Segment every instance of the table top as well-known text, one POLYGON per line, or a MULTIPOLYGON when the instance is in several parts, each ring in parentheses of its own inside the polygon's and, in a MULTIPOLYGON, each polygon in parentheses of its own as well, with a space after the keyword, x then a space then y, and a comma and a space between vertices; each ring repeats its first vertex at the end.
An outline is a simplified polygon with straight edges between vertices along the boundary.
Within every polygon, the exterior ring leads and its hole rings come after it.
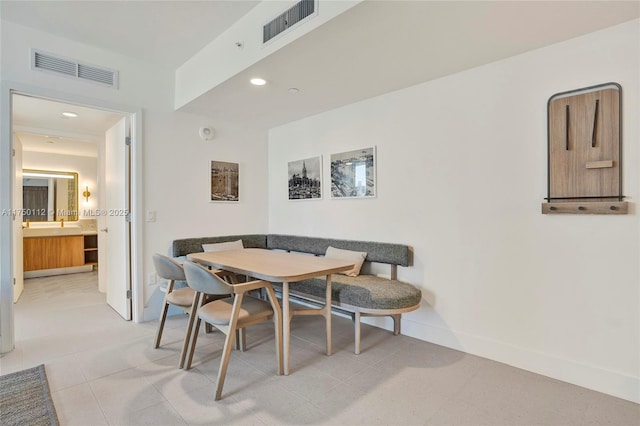
POLYGON ((354 265, 351 261, 264 249, 248 248, 249 249, 194 253, 187 255, 187 259, 196 262, 216 268, 247 275, 260 279, 273 282, 293 282, 352 269, 354 265))

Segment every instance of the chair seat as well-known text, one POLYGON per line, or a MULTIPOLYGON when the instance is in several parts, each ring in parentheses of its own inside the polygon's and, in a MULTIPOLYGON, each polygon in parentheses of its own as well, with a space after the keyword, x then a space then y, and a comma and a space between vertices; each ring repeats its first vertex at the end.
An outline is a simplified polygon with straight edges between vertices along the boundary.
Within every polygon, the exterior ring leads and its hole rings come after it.
MULTIPOLYGON (((201 307, 198 312, 198 316, 203 320, 214 325, 228 325, 230 321, 231 313, 233 305, 233 298, 226 298, 208 303, 201 307)), ((256 319, 267 318, 274 314, 270 303, 247 296, 242 301, 241 309, 238 318, 238 327, 241 328, 242 324, 247 318, 251 317, 253 323, 256 319)))
POLYGON ((173 291, 166 296, 167 303, 178 306, 183 307, 189 307, 192 305, 195 293, 194 289, 188 288, 181 288, 173 291))

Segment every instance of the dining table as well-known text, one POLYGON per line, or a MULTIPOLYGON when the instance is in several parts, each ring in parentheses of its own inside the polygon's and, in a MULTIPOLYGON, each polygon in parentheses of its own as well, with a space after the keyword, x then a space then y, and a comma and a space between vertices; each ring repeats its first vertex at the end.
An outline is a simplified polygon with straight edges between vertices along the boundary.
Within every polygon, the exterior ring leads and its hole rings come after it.
POLYGON ((325 318, 326 336, 326 354, 331 356, 331 326, 332 274, 347 271, 354 267, 353 261, 275 250, 252 248, 245 249, 193 253, 186 256, 188 260, 217 269, 220 269, 262 280, 282 283, 282 307, 283 319, 282 324, 284 374, 289 376, 291 333, 291 320, 294 315, 320 315, 325 318), (325 276, 326 290, 325 305, 320 308, 311 308, 291 309, 289 300, 290 286, 301 280, 325 276))

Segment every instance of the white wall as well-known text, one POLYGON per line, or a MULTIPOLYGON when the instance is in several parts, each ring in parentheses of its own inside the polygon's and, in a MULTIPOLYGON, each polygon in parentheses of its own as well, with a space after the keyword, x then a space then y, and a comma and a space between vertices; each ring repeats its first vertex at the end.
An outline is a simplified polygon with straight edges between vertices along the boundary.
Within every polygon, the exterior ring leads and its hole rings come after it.
MULTIPOLYGON (((266 135, 255 133, 249 130, 229 127, 210 118, 173 111, 174 70, 166 69, 107 51, 11 23, 2 20, 1 35, 2 58, 0 74, 4 84, 18 84, 51 90, 80 99, 93 106, 96 102, 142 110, 142 210, 156 210, 157 220, 152 223, 143 223, 143 275, 146 281, 154 271, 151 256, 155 252, 167 253, 174 238, 238 232, 265 232, 267 223, 266 206, 266 135), (35 48, 88 63, 119 69, 120 86, 117 90, 31 70, 29 64, 29 48, 35 48), (240 203, 228 205, 208 202, 209 160, 220 160, 240 163, 240 203), (216 128, 217 136, 213 141, 203 142, 197 134, 201 125, 211 125, 216 128)), ((147 285, 144 290, 147 309, 144 314, 145 320, 157 317, 160 305, 154 300, 150 306, 149 301, 156 289, 156 285, 147 285)), ((10 141, 2 139, 2 154, 9 152, 10 141)), ((2 238, 9 238, 3 227, 2 238)))
POLYGON ((421 287, 424 297, 420 310, 403 316, 403 333, 632 400, 640 401, 639 224, 637 212, 639 155, 638 144, 639 88, 639 20, 335 110, 270 130, 269 137, 269 232, 405 243, 414 248, 414 267, 399 269, 399 278, 421 287), (623 86, 623 142, 624 191, 634 206, 627 216, 541 215, 541 203, 546 195, 546 102, 554 93, 614 81, 623 86), (329 192, 329 154, 372 146, 377 146, 377 198, 366 200, 331 200, 329 192), (292 203, 287 200, 287 161, 323 155, 324 200, 292 203))
POLYGON ((23 151, 23 168, 28 169, 75 172, 78 173, 78 199, 77 203, 79 218, 96 218, 90 217, 90 210, 97 209, 97 201, 101 189, 97 187, 97 159, 93 157, 65 155, 27 151, 23 151), (85 188, 88 184, 91 195, 88 204, 82 196, 82 193, 85 188))

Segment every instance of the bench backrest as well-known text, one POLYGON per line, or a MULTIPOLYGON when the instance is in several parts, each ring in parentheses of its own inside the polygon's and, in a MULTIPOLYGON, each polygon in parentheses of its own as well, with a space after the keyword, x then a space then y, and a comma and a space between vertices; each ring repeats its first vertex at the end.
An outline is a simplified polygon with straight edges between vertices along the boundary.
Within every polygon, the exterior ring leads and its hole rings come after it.
POLYGON ((263 234, 252 234, 248 235, 241 235, 223 236, 211 237, 178 239, 173 241, 172 253, 173 257, 185 256, 191 253, 203 252, 202 244, 209 244, 242 240, 244 248, 267 248, 267 236, 263 234))
POLYGON ((286 235, 272 234, 267 234, 267 248, 315 254, 316 255, 324 255, 328 246, 346 250, 358 251, 367 253, 366 261, 393 265, 406 266, 410 266, 411 260, 410 249, 408 246, 399 244, 361 241, 286 235))
POLYGON ((320 255, 324 255, 328 246, 346 250, 358 251, 367 253, 366 262, 372 262, 403 266, 411 266, 411 251, 409 246, 400 244, 362 241, 311 237, 274 234, 252 234, 248 235, 238 235, 180 239, 173 241, 172 252, 173 257, 185 256, 190 253, 203 252, 202 244, 207 244, 234 241, 241 239, 245 248, 261 248, 282 250, 320 255))

